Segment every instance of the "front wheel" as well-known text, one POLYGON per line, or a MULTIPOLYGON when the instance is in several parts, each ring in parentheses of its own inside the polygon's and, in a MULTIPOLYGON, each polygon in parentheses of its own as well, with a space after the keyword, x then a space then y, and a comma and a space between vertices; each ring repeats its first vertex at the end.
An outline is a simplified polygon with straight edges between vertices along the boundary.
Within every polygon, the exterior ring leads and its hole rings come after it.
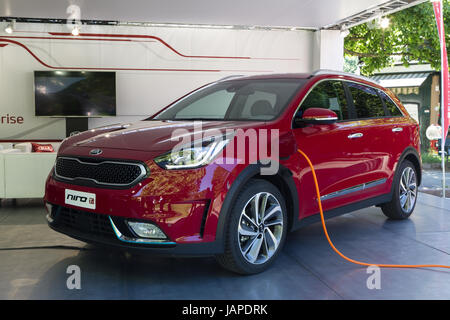
POLYGON ((225 253, 216 257, 216 259, 224 268, 240 274, 253 274, 261 272, 267 269, 275 260, 284 244, 287 231, 287 217, 285 201, 283 197, 277 188, 269 182, 262 180, 252 179, 245 185, 237 198, 228 215, 228 220, 226 234, 225 253))
POLYGON ((399 170, 399 174, 394 181, 392 201, 381 206, 382 211, 389 218, 397 220, 407 219, 412 213, 415 207, 418 194, 417 177, 415 166, 410 161, 406 160, 401 163, 399 170))

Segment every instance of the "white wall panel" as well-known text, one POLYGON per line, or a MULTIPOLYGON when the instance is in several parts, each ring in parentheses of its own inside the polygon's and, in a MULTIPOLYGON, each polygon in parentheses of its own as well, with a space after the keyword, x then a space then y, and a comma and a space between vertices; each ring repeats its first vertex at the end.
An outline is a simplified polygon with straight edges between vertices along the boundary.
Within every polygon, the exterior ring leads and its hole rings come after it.
MULTIPOLYGON (((234 74, 250 75, 263 73, 298 72, 307 72, 313 69, 313 31, 278 31, 176 28, 91 26, 83 26, 81 38, 86 33, 141 35, 151 35, 159 37, 176 50, 185 55, 202 56, 248 57, 251 59, 240 59, 190 58, 182 57, 154 39, 136 38, 111 38, 105 37, 100 40, 79 40, 57 39, 48 32, 69 32, 65 25, 25 24, 17 24, 17 30, 12 36, 20 36, 25 38, 9 38, 25 45, 47 64, 57 67, 88 68, 110 68, 117 69, 117 117, 88 120, 90 127, 122 121, 132 121, 152 114, 180 96, 206 83, 234 74), (193 71, 143 71, 118 69, 155 69, 218 70, 218 72, 193 71), (127 39, 131 41, 110 41, 109 39, 127 39), (29 37, 48 37, 52 39, 33 39, 29 37)), ((23 48, 12 43, 0 48, 0 116, 8 114, 24 117, 24 125, 10 125, 0 124, 0 140, 13 138, 18 139, 59 139, 65 136, 65 119, 39 118, 34 116, 33 70, 50 70, 38 62, 23 48)), ((0 32, 0 40, 8 35, 0 32)))

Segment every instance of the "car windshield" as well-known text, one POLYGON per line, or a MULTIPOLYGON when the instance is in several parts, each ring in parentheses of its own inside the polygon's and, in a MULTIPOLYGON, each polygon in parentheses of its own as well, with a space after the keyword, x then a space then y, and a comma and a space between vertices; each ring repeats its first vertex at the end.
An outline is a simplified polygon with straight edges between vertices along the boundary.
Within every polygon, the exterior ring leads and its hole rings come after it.
POLYGON ((295 94, 306 81, 305 79, 266 79, 250 80, 237 80, 220 82, 209 85, 194 92, 173 104, 168 108, 149 120, 223 120, 262 121, 273 120, 279 116, 289 103, 295 94))

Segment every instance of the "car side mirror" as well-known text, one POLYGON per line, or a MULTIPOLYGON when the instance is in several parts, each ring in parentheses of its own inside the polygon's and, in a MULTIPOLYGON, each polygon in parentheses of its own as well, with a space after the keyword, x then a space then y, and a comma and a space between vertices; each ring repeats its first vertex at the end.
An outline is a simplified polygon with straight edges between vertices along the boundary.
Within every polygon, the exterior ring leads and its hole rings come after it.
POLYGON ((313 124, 317 125, 326 124, 330 124, 335 123, 338 119, 337 114, 333 111, 328 109, 320 108, 308 108, 301 117, 296 117, 294 120, 296 125, 301 126, 308 124, 313 124))

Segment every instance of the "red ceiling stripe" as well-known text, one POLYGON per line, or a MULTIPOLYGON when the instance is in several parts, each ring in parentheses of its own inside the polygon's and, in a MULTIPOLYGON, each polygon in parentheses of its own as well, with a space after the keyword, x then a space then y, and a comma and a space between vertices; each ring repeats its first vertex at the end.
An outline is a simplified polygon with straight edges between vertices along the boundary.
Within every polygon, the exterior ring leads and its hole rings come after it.
POLYGON ((208 69, 182 69, 160 68, 106 68, 98 67, 100 68, 86 67, 71 67, 53 66, 46 63, 37 56, 25 45, 17 41, 5 38, 0 38, 0 41, 5 42, 11 43, 19 46, 26 50, 32 57, 42 65, 50 69, 65 70, 73 69, 78 70, 97 70, 120 71, 165 71, 188 72, 272 72, 265 70, 230 70, 208 69))
POLYGON ((1 38, 0 37, 0 41, 8 42, 19 46, 23 48, 36 60, 42 65, 48 68, 53 69, 70 69, 93 70, 116 70, 139 71, 180 71, 203 72, 219 72, 222 70, 208 69, 181 69, 159 68, 151 68, 147 69, 143 68, 96 68, 88 67, 90 68, 84 67, 61 67, 53 66, 48 64, 43 61, 32 52, 28 47, 21 43, 17 41, 9 39, 1 38))
MULTIPOLYGON (((181 53, 171 46, 166 42, 162 39, 158 37, 149 35, 138 35, 116 34, 112 34, 90 33, 80 33, 80 36, 87 37, 93 37, 116 38, 131 38, 152 39, 158 41, 175 53, 181 57, 190 58, 196 58, 219 59, 252 59, 251 57, 229 56, 219 56, 197 55, 186 55, 181 53)), ((74 39, 71 33, 53 32, 48 33, 55 36, 72 36, 68 39, 74 39)))
POLYGON ((88 40, 97 41, 110 41, 141 42, 159 42, 181 57, 192 58, 224 59, 241 59, 266 60, 289 61, 297 61, 302 59, 296 58, 282 58, 248 57, 216 56, 190 55, 182 54, 159 37, 144 35, 134 35, 112 34, 104 34, 80 33, 84 37, 74 36, 70 33, 56 32, 50 32, 46 33, 42 32, 24 31, 18 31, 16 32, 29 33, 42 33, 54 36, 52 37, 11 36, 2 36, 8 38, 38 39, 45 39, 50 40, 54 39, 59 40, 77 40, 90 41, 88 40), (152 39, 154 40, 146 40, 124 39, 122 38, 152 39), (91 38, 95 36, 99 36, 96 38, 91 38), (112 38, 120 38, 118 39, 110 39, 112 38), (60 37, 53 37, 58 36, 60 37))

